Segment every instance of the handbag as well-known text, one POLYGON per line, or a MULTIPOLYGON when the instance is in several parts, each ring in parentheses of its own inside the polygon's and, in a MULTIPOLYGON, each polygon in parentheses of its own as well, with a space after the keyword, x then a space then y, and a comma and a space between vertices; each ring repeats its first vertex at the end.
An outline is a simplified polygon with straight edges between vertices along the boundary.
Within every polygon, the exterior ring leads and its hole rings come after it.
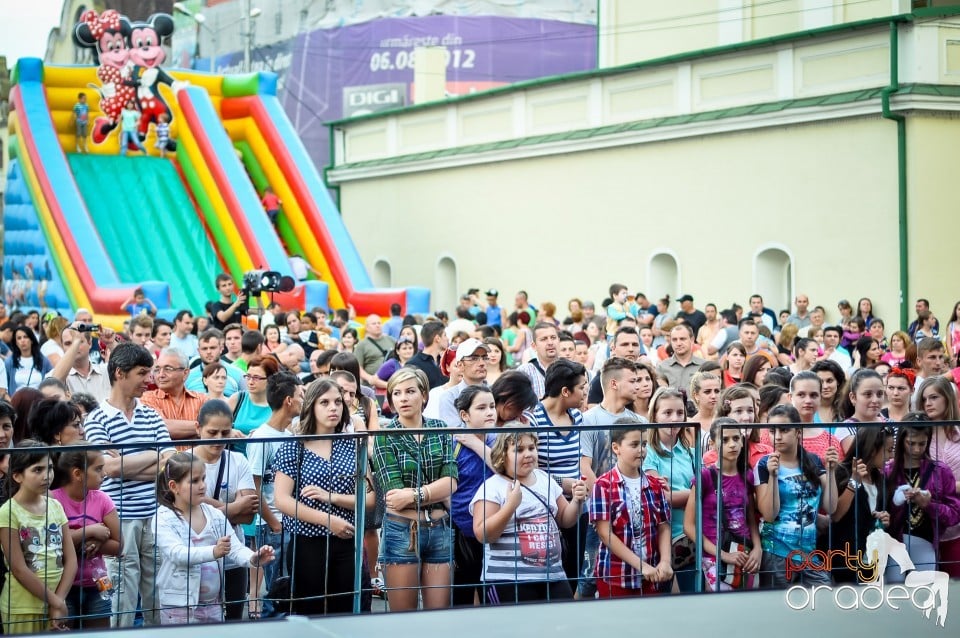
MULTIPOLYGON (((292 588, 291 577, 285 575, 275 578, 265 598, 272 603, 276 612, 281 613, 288 614, 292 613, 292 588)), ((281 551, 279 556, 279 560, 283 561, 283 547, 281 544, 281 551)))
MULTIPOLYGON (((376 480, 369 481, 375 493, 375 505, 372 511, 365 518, 364 530, 372 530, 381 528, 386 510, 385 496, 385 492, 376 480)), ((372 472, 373 470, 372 459, 368 459, 368 463, 372 472)))
POLYGON ((553 514, 546 500, 543 498, 536 492, 522 483, 520 483, 521 487, 525 489, 537 499, 544 507, 548 516, 553 519, 557 527, 558 534, 560 538, 561 551, 560 558, 562 563, 566 559, 568 550, 567 543, 562 533, 559 533, 561 528, 559 521, 553 514))
MULTIPOLYGON (((277 575, 271 585, 265 596, 273 605, 276 613, 292 614, 293 593, 292 588, 292 575, 277 575)), ((278 560, 278 573, 282 573, 285 566, 284 559, 285 544, 283 540, 283 529, 281 535, 281 545, 278 560)), ((298 440, 298 467, 302 465, 303 454, 305 449, 302 442, 298 440)), ((301 471, 298 471, 295 481, 294 494, 300 494, 300 479, 301 471)), ((292 550, 296 552, 296 535, 293 533, 291 541, 293 545, 292 550)))
POLYGON ((682 533, 672 538, 672 569, 676 571, 684 569, 694 563, 696 555, 696 546, 693 540, 682 533))
MULTIPOLYGON (((719 560, 717 562, 719 569, 718 578, 735 589, 739 589, 745 587, 746 581, 743 569, 738 565, 725 563, 719 560)), ((727 551, 732 553, 741 552, 750 552, 752 549, 752 543, 746 538, 737 536, 730 532, 725 530, 722 534, 721 543, 721 547, 727 551)), ((720 548, 717 549, 719 554, 720 548)))
MULTIPOLYGON (((725 563, 719 559, 719 552, 724 551, 731 553, 752 551, 753 547, 752 540, 748 537, 737 535, 728 529, 725 510, 722 505, 722 490, 718 495, 718 505, 722 513, 722 518, 719 522, 721 527, 720 532, 720 542, 717 548, 717 554, 716 561, 719 580, 726 583, 735 589, 739 589, 746 585, 746 581, 743 569, 737 565, 725 563)), ((709 474, 712 482, 711 490, 716 490, 717 481, 719 472, 716 468, 710 468, 709 474)))

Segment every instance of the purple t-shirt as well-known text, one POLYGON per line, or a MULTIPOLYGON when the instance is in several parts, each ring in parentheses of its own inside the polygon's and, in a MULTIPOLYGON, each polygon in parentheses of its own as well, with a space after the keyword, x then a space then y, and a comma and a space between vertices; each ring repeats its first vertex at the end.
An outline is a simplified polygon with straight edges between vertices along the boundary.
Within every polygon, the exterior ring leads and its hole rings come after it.
MULTIPOLYGON (((749 497, 749 490, 753 488, 744 477, 724 475, 722 483, 723 499, 722 505, 726 530, 737 536, 749 538, 750 534, 746 518, 746 510, 749 497)), ((703 491, 698 488, 697 496, 702 498, 703 536, 716 543, 717 533, 717 507, 716 478, 719 473, 716 467, 702 467, 700 481, 705 487, 703 491)), ((695 477, 691 485, 696 486, 698 482, 695 477)))
MULTIPOLYGON (((89 490, 84 501, 75 501, 62 488, 51 491, 51 496, 61 504, 67 516, 70 529, 79 529, 87 525, 103 523, 105 516, 116 509, 114 503, 108 494, 99 490, 89 490)), ((91 561, 100 555, 86 557, 80 564, 74 583, 75 585, 94 586, 91 561)))

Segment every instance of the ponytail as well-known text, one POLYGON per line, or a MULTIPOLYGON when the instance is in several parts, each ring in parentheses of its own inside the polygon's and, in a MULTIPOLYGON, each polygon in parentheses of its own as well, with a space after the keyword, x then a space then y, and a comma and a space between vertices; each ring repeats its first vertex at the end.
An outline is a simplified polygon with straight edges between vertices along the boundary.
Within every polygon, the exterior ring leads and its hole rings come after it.
POLYGON ((175 505, 175 496, 170 487, 170 482, 178 483, 191 473, 196 466, 204 467, 204 463, 191 452, 177 452, 168 458, 158 472, 157 481, 157 493, 158 503, 171 509, 179 515, 184 514, 175 505))

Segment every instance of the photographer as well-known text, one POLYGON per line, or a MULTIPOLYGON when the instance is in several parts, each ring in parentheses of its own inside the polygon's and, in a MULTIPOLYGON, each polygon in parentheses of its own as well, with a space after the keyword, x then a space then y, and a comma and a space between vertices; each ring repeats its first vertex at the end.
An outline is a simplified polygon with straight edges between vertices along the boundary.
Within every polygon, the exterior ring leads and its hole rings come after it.
MULTIPOLYGON (((90 353, 94 335, 98 334, 100 326, 76 321, 61 333, 61 342, 65 352, 50 374, 66 384, 72 393, 86 393, 95 397, 99 403, 110 396, 110 385, 106 362, 101 361, 96 363, 91 362, 90 353)), ((100 338, 113 346, 115 342, 112 331, 104 330, 100 338)))
POLYGON ((215 283, 221 299, 210 304, 212 326, 222 331, 227 325, 235 323, 243 325, 243 317, 247 314, 248 306, 248 298, 245 290, 239 292, 234 301, 233 296, 236 291, 234 282, 229 275, 222 273, 216 277, 215 283))

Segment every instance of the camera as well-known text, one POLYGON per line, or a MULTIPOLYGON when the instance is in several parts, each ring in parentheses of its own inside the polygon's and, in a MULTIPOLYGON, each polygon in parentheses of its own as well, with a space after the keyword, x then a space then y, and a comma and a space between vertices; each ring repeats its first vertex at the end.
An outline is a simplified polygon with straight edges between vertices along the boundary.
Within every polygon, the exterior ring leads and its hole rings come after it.
POLYGON ((283 276, 277 271, 252 270, 244 273, 242 281, 242 292, 249 297, 258 295, 264 292, 290 292, 295 286, 295 282, 292 277, 287 276, 283 276))
POLYGON ((76 326, 76 331, 82 333, 99 333, 101 330, 101 324, 88 324, 84 323, 76 326))

